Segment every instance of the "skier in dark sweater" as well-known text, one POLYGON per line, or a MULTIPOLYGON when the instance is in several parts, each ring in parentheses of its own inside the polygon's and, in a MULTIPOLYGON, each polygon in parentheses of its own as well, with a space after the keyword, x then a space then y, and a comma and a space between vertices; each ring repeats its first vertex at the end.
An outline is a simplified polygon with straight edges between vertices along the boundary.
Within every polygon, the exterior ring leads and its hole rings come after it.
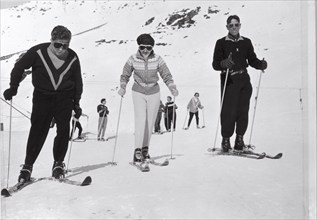
POLYGON ((101 99, 101 105, 100 103, 97 107, 97 111, 99 115, 98 124, 98 131, 97 140, 100 141, 105 141, 105 139, 104 138, 107 125, 108 117, 107 117, 109 113, 108 107, 106 105, 106 99, 104 98, 101 99))
POLYGON ((83 87, 80 64, 77 54, 69 47, 71 39, 71 32, 65 27, 61 26, 57 26, 52 29, 50 42, 37 45, 29 49, 21 59, 17 61, 11 73, 10 88, 5 90, 3 94, 6 100, 11 100, 17 93, 20 82, 25 69, 32 68, 32 83, 34 87, 33 98, 33 105, 31 117, 31 125, 27 145, 25 161, 18 178, 19 182, 29 181, 31 176, 33 166, 42 148, 48 133, 52 119, 56 120, 57 132, 53 146, 53 154, 54 160, 52 170, 52 175, 55 179, 64 177, 65 171, 65 166, 63 162, 68 148, 71 115, 73 109, 77 118, 81 115, 80 101, 83 87))
POLYGON ((165 107, 161 100, 160 99, 160 104, 157 115, 154 126, 154 133, 160 134, 162 133, 160 124, 161 124, 162 113, 164 112, 165 107))
POLYGON ((173 123, 173 129, 175 132, 176 126, 176 109, 178 108, 177 106, 172 100, 171 96, 168 96, 167 99, 167 101, 165 105, 165 114, 164 119, 166 131, 170 132, 171 130, 171 126, 173 123), (175 104, 174 115, 174 124, 173 121, 173 107, 175 104))
POLYGON ((255 69, 264 70, 267 68, 267 62, 264 60, 259 60, 256 55, 250 39, 242 36, 239 33, 241 27, 240 18, 236 15, 232 15, 228 17, 226 26, 229 32, 227 36, 217 40, 214 51, 213 60, 212 64, 214 69, 221 71, 221 95, 225 94, 221 114, 222 151, 227 152, 231 149, 230 138, 233 134, 235 129, 236 135, 234 150, 241 150, 245 147, 243 137, 247 129, 248 123, 248 117, 249 105, 252 92, 252 87, 247 69, 249 65, 255 69), (225 93, 224 91, 224 87, 227 69, 229 72, 228 79, 226 84, 225 93))

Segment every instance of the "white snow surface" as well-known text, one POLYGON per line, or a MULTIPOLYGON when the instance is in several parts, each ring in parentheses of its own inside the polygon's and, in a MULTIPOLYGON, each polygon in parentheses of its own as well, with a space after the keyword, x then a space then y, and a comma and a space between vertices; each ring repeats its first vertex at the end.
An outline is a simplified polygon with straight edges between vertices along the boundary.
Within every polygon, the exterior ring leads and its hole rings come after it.
MULTIPOLYGON (((70 143, 71 154, 68 166, 73 171, 68 174, 69 179, 81 180, 88 175, 92 177, 92 184, 83 188, 51 181, 43 181, 30 185, 10 198, 1 198, 1 219, 302 219, 307 217, 307 206, 305 194, 305 175, 304 164, 302 120, 303 107, 301 102, 302 70, 300 46, 302 42, 300 20, 300 1, 239 1, 31 1, 17 7, 1 10, 1 57, 27 49, 36 44, 49 41, 51 29, 60 24, 69 28, 74 36, 70 45, 78 54, 82 68, 84 88, 81 104, 84 113, 89 115, 89 119, 81 118, 84 132, 88 132, 91 139, 96 138, 98 116, 96 110, 101 98, 105 97, 110 113, 106 135, 110 140, 102 143, 95 140, 70 143), (219 72, 214 71, 211 65, 214 46, 217 40, 227 34, 225 23, 229 14, 239 14, 242 24, 241 35, 251 39, 258 57, 267 59, 268 68, 262 76, 251 143, 256 146, 255 151, 276 154, 282 151, 283 157, 278 160, 257 160, 228 156, 214 156, 206 150, 214 144, 219 113, 220 93, 219 72), (124 63, 137 50, 136 37, 142 33, 151 33, 156 41, 155 52, 162 56, 171 70, 180 94, 176 99, 177 108, 177 127, 175 132, 152 136, 149 155, 160 160, 173 157, 167 167, 150 166, 151 172, 143 173, 130 165, 134 148, 133 126, 134 122, 131 92, 132 78, 128 86, 127 93, 123 99, 120 120, 118 124, 120 102, 121 98, 117 93, 119 79, 124 63), (186 131, 182 129, 186 115, 186 105, 195 92, 199 92, 202 103, 205 107, 200 113, 200 122, 207 126, 203 129, 196 129, 193 120, 190 129, 186 131), (199 6, 199 13, 192 18, 196 23, 186 28, 174 28, 165 24, 171 15, 184 9, 196 10, 199 6), (153 23, 146 25, 146 21, 154 17, 153 23), (109 43, 97 43, 103 40, 113 42, 109 43), (110 165, 112 161, 118 162, 116 166, 110 165), (159 30, 159 23, 166 25, 159 30), (118 125, 118 135, 115 137, 118 125)), ((30 121, 16 110, 12 111, 12 131, 11 147, 9 152, 9 124, 10 106, 1 101, 0 121, 5 125, 1 134, 1 188, 15 184, 24 159, 30 121), (10 153, 10 165, 8 174, 8 157, 10 153)), ((33 168, 32 177, 50 176, 53 161, 52 148, 55 131, 53 127, 33 168)), ((13 100, 13 105, 25 114, 30 117, 33 86, 30 75, 21 84, 17 95, 13 100)), ((11 70, 19 54, 1 61, 1 94, 8 86, 11 70)), ((260 71, 249 68, 253 89, 250 108, 250 124, 244 139, 248 144, 260 71)), ((160 79, 161 97, 164 104, 169 91, 160 79)), ((220 125, 216 145, 221 145, 220 125)))

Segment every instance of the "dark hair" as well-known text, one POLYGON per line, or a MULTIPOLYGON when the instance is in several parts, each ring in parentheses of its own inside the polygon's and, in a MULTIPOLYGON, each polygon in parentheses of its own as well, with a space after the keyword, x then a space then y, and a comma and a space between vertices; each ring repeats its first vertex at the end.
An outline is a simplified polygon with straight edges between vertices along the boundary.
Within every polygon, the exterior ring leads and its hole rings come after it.
POLYGON ((104 98, 102 98, 101 101, 101 103, 107 100, 104 98))
POLYGON ((238 21, 240 24, 240 18, 236 15, 230 15, 227 20, 227 24, 229 24, 230 23, 232 19, 234 19, 238 21))
POLYGON ((70 29, 69 31, 66 27, 59 25, 55 27, 54 28, 51 33, 51 39, 54 40, 58 39, 63 40, 71 40, 72 35, 70 29))
POLYGON ((200 93, 196 92, 195 91, 194 96, 199 95, 199 94, 200 93))
POLYGON ((171 96, 167 96, 167 98, 172 99, 172 97, 171 96))
POLYGON ((154 46, 155 41, 151 36, 150 34, 142 34, 138 36, 137 40, 137 44, 139 45, 143 44, 144 45, 149 45, 154 46))

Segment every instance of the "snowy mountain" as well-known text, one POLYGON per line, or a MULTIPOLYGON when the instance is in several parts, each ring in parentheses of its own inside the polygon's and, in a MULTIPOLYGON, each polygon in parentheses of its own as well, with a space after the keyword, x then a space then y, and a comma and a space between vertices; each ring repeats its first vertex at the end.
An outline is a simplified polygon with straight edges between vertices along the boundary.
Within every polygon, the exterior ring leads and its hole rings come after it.
MULTIPOLYGON (((69 28, 73 34, 71 46, 77 53, 81 62, 84 85, 84 91, 81 103, 84 113, 90 116, 81 120, 84 130, 94 139, 97 128, 97 117, 96 108, 102 97, 106 98, 110 113, 106 135, 111 138, 106 142, 88 141, 69 143, 72 150, 69 167, 72 171, 70 178, 80 180, 87 175, 93 176, 92 186, 78 187, 44 181, 31 185, 12 197, 1 199, 1 218, 6 219, 193 219, 301 219, 308 216, 305 179, 308 175, 305 169, 305 156, 303 148, 302 112, 302 74, 301 33, 301 3, 297 1, 275 1, 269 3, 262 1, 32 1, 16 7, 1 10, 1 93, 8 87, 10 72, 17 58, 33 45, 49 41, 51 29, 60 24, 69 28), (242 23, 241 34, 251 39, 258 57, 267 59, 269 67, 262 77, 252 139, 257 151, 275 154, 283 151, 284 157, 279 160, 256 160, 234 157, 214 156, 207 152, 207 148, 212 146, 215 138, 220 100, 219 73, 213 70, 211 65, 214 46, 217 40, 227 34, 225 23, 230 14, 239 14, 242 23), (174 159, 168 167, 151 167, 150 173, 142 173, 129 165, 133 151, 133 109, 131 95, 132 82, 129 83, 127 93, 123 99, 117 138, 115 138, 121 98, 117 94, 119 79, 124 63, 137 50, 136 37, 142 33, 151 33, 156 42, 154 50, 164 58, 172 73, 180 94, 175 101, 179 107, 177 111, 177 128, 175 132, 152 136, 150 151, 152 157, 169 158, 172 151, 174 159), (201 114, 201 121, 207 126, 203 129, 190 128, 186 131, 182 129, 186 116, 186 105, 195 92, 199 92, 205 109, 201 114), (117 166, 108 165, 112 158, 117 162, 117 166)), ((12 125, 12 135, 9 183, 14 185, 24 158, 25 148, 30 124, 28 118, 13 110, 12 125)), ((5 129, 1 134, 1 186, 6 187, 8 173, 9 119, 10 107, 1 100, 0 120, 5 129)), ((49 176, 52 164, 52 144, 55 133, 53 128, 34 167, 33 177, 49 176)), ((31 78, 29 75, 21 84, 17 95, 13 100, 13 106, 26 115, 30 116, 32 92, 31 78)), ((259 71, 249 68, 253 86, 253 94, 250 112, 251 120, 260 75, 259 71)), ((170 92, 160 80, 162 102, 170 92)), ((246 138, 247 143, 250 133, 250 126, 246 138)), ((217 142, 219 146, 220 136, 218 131, 217 142)))

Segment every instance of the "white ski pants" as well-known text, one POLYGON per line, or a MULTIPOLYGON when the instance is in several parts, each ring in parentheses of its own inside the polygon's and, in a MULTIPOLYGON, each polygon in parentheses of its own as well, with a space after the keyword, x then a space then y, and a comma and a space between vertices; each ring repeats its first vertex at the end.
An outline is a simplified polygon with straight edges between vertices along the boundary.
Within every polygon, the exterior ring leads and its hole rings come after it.
POLYGON ((149 146, 151 137, 158 111, 160 103, 160 92, 150 95, 146 95, 138 92, 132 91, 132 95, 134 107, 135 130, 135 148, 141 148, 145 146, 149 146))

